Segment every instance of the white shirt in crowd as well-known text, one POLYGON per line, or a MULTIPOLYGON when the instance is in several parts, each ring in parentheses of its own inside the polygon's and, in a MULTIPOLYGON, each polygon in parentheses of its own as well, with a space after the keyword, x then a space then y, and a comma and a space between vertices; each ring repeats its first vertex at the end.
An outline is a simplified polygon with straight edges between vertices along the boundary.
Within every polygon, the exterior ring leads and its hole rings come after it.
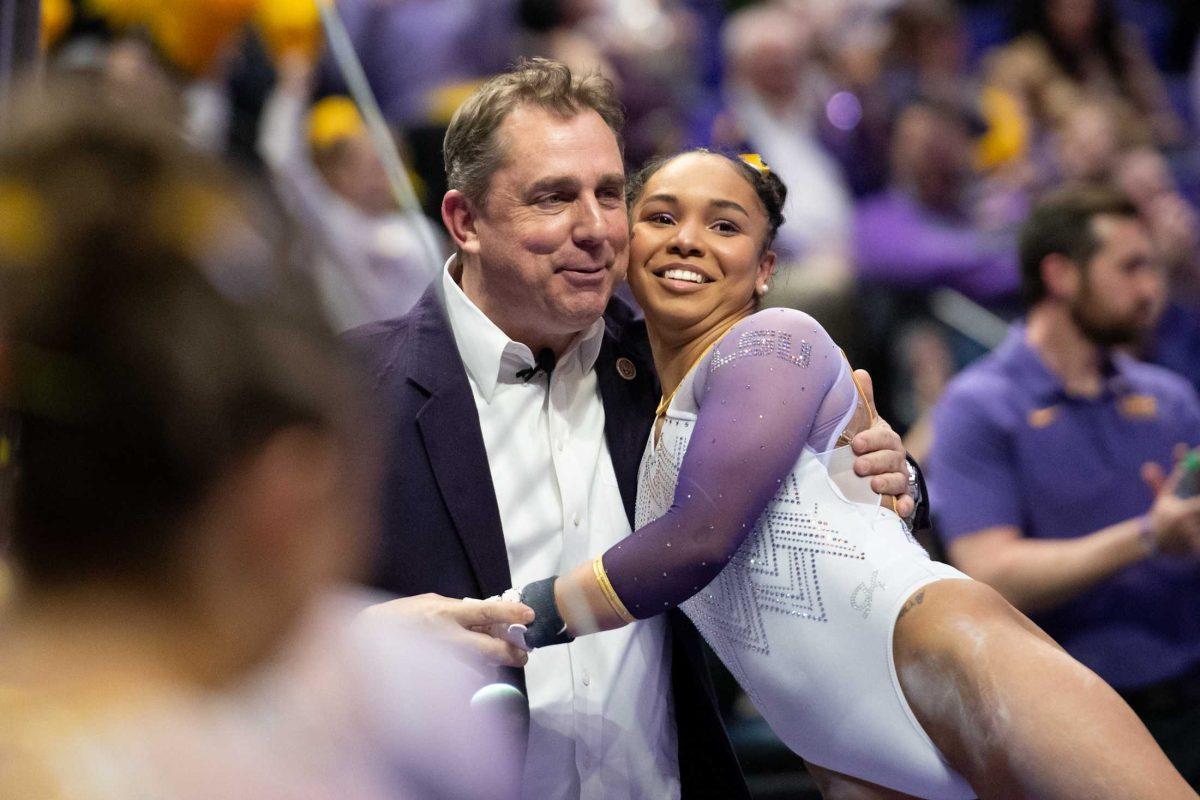
POLYGON ((301 232, 312 237, 317 256, 313 261, 314 278, 330 321, 339 331, 404 314, 414 306, 435 274, 424 241, 436 241, 428 219, 416 212, 367 215, 329 188, 311 161, 303 131, 308 99, 277 88, 266 101, 260 124, 258 150, 291 214, 301 223, 301 232))
MULTIPOLYGON (((601 319, 577 337, 557 363, 549 379, 541 373, 526 383, 514 373, 535 363, 529 347, 511 340, 467 298, 450 273, 453 257, 447 262, 442 281, 442 299, 474 396, 503 527, 511 577, 516 587, 560 573, 598 555, 631 533, 604 434, 605 415, 594 368, 605 326, 601 319)), ((603 800, 680 797, 677 746, 671 691, 668 633, 665 618, 659 617, 531 653, 525 672, 531 720, 523 786, 523 798, 603 800)))

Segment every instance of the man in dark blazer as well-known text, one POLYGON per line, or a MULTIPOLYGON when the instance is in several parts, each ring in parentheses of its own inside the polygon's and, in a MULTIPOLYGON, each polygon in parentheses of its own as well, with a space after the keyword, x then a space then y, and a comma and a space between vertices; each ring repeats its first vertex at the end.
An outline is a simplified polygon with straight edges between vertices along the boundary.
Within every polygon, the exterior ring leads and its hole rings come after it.
MULTIPOLYGON (((611 291, 626 269, 628 234, 618 137, 620 114, 607 82, 595 76, 577 78, 561 65, 536 60, 484 84, 460 109, 447 132, 445 151, 451 189, 443 200, 443 219, 459 251, 411 312, 401 318, 360 328, 349 335, 365 359, 385 419, 383 513, 376 569, 377 585, 406 598, 380 608, 451 619, 463 627, 463 637, 507 668, 507 680, 530 694, 531 715, 524 796, 602 798, 739 798, 748 794, 715 704, 698 634, 680 611, 632 625, 630 638, 597 645, 610 651, 568 653, 584 640, 544 652, 557 653, 563 668, 520 672, 526 654, 476 631, 488 621, 528 622, 524 605, 466 603, 460 598, 487 598, 519 583, 528 561, 576 563, 565 551, 578 538, 597 553, 632 527, 638 467, 660 395, 644 325, 611 291), (554 504, 545 536, 532 539, 526 534, 554 504), (598 519, 600 498, 625 511, 598 519), (567 508, 581 488, 587 503, 582 514, 567 508), (582 468, 570 458, 580 452, 600 454, 582 468), (522 474, 544 462, 546 474, 522 474), (605 494, 608 474, 617 486, 605 494), (619 684, 600 688, 606 676, 619 684)), ((876 489, 903 496, 908 479, 898 438, 883 423, 856 442, 864 473, 876 474, 876 489)))

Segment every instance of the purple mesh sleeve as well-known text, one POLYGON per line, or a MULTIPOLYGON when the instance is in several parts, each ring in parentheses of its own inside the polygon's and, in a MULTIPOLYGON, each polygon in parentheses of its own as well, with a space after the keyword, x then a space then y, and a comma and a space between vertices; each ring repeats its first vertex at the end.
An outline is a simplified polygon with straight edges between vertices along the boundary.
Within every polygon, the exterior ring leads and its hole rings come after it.
POLYGON ((615 591, 633 617, 646 618, 684 602, 710 582, 736 552, 816 431, 823 440, 814 448, 824 450, 833 427, 844 418, 855 399, 853 384, 840 352, 826 332, 808 315, 789 309, 772 309, 755 314, 735 326, 700 364, 693 387, 698 414, 682 464, 672 506, 663 516, 639 529, 603 555, 603 564, 615 591))

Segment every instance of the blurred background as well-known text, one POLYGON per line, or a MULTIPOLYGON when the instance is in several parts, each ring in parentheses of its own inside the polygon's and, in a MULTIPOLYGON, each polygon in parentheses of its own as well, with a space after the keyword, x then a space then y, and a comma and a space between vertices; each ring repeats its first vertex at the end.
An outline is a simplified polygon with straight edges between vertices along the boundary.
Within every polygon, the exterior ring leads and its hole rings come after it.
MULTIPOLYGON (((1043 0, 1024 2, 929 0, 342 0, 324 10, 313 0, 40 0, 40 52, 27 55, 41 71, 97 74, 122 104, 174 114, 196 145, 223 155, 272 202, 300 218, 328 314, 340 329, 405 312, 441 265, 442 138, 453 110, 476 85, 522 56, 545 56, 612 78, 626 106, 625 157, 631 170, 653 157, 696 145, 760 154, 791 188, 779 240, 780 272, 767 299, 813 312, 845 346, 852 363, 872 371, 880 407, 918 460, 928 449, 927 413, 953 374, 1000 342, 1007 322, 1019 314, 1016 229, 1037 196, 1065 184, 1115 183, 1132 196, 1145 216, 1172 280, 1155 334, 1140 345, 1143 357, 1178 371, 1200 386, 1200 137, 1200 3, 1162 0, 1043 0)), ((728 724, 757 798, 816 796, 799 762, 776 741, 745 696, 726 677, 721 681, 728 724)), ((6 92, 22 54, 9 26, 3 88, 6 92)), ((0 466, 9 457, 0 437, 0 466)))

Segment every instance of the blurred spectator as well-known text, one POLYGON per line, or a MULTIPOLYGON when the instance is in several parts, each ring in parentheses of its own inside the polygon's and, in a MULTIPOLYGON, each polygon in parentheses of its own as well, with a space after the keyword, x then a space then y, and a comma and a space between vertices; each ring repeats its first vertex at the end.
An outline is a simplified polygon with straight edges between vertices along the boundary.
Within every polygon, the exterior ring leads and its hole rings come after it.
POLYGON ((525 36, 519 47, 521 55, 528 57, 541 56, 565 64, 575 73, 601 72, 619 87, 619 76, 603 51, 597 36, 586 28, 600 16, 602 3, 592 0, 518 0, 519 19, 525 36))
MULTIPOLYGON (((902 0, 898 2, 862 3, 845 8, 825 46, 835 78, 844 88, 826 110, 831 124, 824 129, 824 138, 838 156, 857 196, 874 194, 886 187, 889 143, 898 113, 914 102, 931 101, 959 107, 978 117, 978 123, 987 129, 977 144, 976 160, 979 167, 989 172, 1024 157, 1028 144, 1028 131, 1015 99, 995 87, 981 88, 979 77, 969 66, 970 34, 958 6, 950 0, 902 0)), ((1014 176, 1001 176, 1012 183, 1014 176)))
POLYGON ((1190 92, 1190 109, 1193 126, 1200 127, 1200 35, 1197 35, 1195 49, 1192 56, 1189 84, 1190 92))
MULTIPOLYGON (((1055 150, 1058 179, 1063 183, 1103 185, 1111 182, 1116 165, 1122 149, 1116 122, 1109 107, 1103 104, 1087 101, 1072 108, 1066 112, 1055 134, 1055 150)), ((1053 175, 1054 170, 1045 170, 1053 175)))
POLYGON ((1200 260, 1200 216, 1179 191, 1166 159, 1156 150, 1149 148, 1137 148, 1121 155, 1114 165, 1114 178, 1120 189, 1129 195, 1148 224, 1157 255, 1167 267, 1172 298, 1192 302, 1199 300, 1200 282, 1197 271, 1200 260))
POLYGON ((259 153, 271 171, 285 203, 313 239, 320 256, 314 264, 317 282, 329 313, 339 330, 400 315, 411 308, 436 273, 438 255, 427 251, 424 241, 439 241, 423 214, 399 212, 381 161, 360 114, 350 99, 340 95, 323 98, 309 110, 311 65, 304 56, 292 56, 281 62, 277 84, 265 107, 259 130, 259 153))
POLYGON ((1147 53, 1138 31, 1119 22, 1111 0, 1025 0, 1018 11, 1021 36, 988 55, 986 70, 988 84, 1005 90, 1020 101, 1036 132, 1057 129, 1071 110, 1087 100, 1108 106, 1115 121, 1122 146, 1137 144, 1177 144, 1185 132, 1169 101, 1164 85, 1147 53))
POLYGON ((1050 196, 1034 210, 1022 234, 1021 257, 1027 316, 994 353, 954 378, 935 411, 933 445, 927 476, 940 531, 954 565, 990 584, 1126 698, 1191 785, 1200 785, 1200 567, 1200 497, 1181 501, 1162 480, 1177 448, 1200 444, 1200 399, 1184 379, 1162 368, 1137 361, 1120 350, 1148 332, 1165 293, 1165 275, 1155 259, 1150 235, 1131 201, 1121 195, 1088 188, 1050 196))
MULTIPOLYGON (((462 84, 472 85, 506 68, 513 56, 517 33, 517 0, 406 0, 402 2, 378 2, 374 0, 340 0, 337 5, 383 112, 390 123, 405 128, 419 127, 433 121, 447 122, 457 103, 443 99, 442 93, 451 89, 454 98, 464 99, 471 89, 456 90, 462 84)), ((329 88, 343 93, 347 87, 333 69, 329 88)))
POLYGON ((893 103, 899 108, 919 98, 932 99, 963 106, 973 102, 978 87, 973 84, 966 65, 967 42, 961 16, 956 5, 948 0, 907 0, 897 5, 892 16, 892 34, 885 53, 885 79, 893 103))
POLYGON ((1015 292, 1018 280, 1012 228, 1006 222, 1022 204, 1021 197, 979 197, 979 185, 972 185, 971 140, 966 117, 955 108, 941 103, 919 102, 904 109, 897 122, 891 150, 891 188, 886 192, 861 202, 855 216, 855 260, 859 278, 896 288, 926 290, 942 286, 953 288, 980 302, 993 301, 1015 292))
POLYGON ((349 627, 361 603, 337 599, 359 568, 374 488, 374 458, 363 430, 361 393, 335 336, 317 318, 312 293, 285 267, 239 188, 149 113, 122 113, 90 84, 73 94, 36 92, 37 107, 6 118, 8 136, 0 147, 0 406, 20 423, 9 557, 16 577, 15 593, 0 613, 0 796, 17 798, 369 798, 508 795, 519 760, 494 716, 469 710, 484 673, 439 635, 364 617, 349 627))
POLYGON ((592 19, 585 33, 597 38, 616 71, 618 91, 626 111, 626 123, 623 136, 627 163, 640 164, 652 157, 675 153, 684 148, 695 129, 707 127, 719 104, 718 85, 702 86, 704 59, 719 60, 719 40, 703 38, 716 32, 706 29, 702 14, 713 12, 718 5, 704 0, 642 0, 636 3, 591 0, 589 4, 601 10, 592 19))
POLYGON ((804 189, 789 193, 784 210, 785 221, 775 242, 780 261, 770 301, 794 305, 803 303, 798 297, 780 301, 781 294, 818 289, 841 290, 847 285, 851 197, 836 161, 824 150, 817 134, 817 125, 831 91, 829 82, 816 59, 815 27, 803 12, 765 3, 739 12, 728 19, 722 35, 727 69, 725 90, 736 134, 728 138, 742 141, 790 184, 804 189))
POLYGON ((231 108, 223 83, 226 67, 233 56, 244 27, 253 14, 253 0, 220 0, 210 5, 201 0, 167 0, 163 3, 92 0, 75 6, 79 35, 58 40, 51 64, 59 69, 103 74, 110 88, 125 93, 127 102, 134 106, 150 102, 164 107, 174 106, 171 113, 179 117, 192 144, 217 153, 224 152, 230 123, 231 108))
MULTIPOLYGON (((393 128, 402 130, 415 170, 426 188, 421 200, 425 213, 434 221, 440 220, 440 199, 447 189, 440 145, 452 114, 481 81, 506 68, 515 56, 518 38, 518 0, 405 0, 401 2, 379 2, 375 0, 339 0, 336 5, 383 115, 393 128)), ((316 87, 318 95, 350 92, 346 80, 331 58, 324 59, 316 87)))
POLYGON ((169 67, 155 51, 152 43, 140 36, 118 36, 108 41, 87 34, 63 41, 49 61, 49 72, 92 76, 97 78, 96 86, 111 102, 141 109, 151 114, 167 116, 182 126, 187 112, 181 89, 170 73, 169 67))
POLYGON ((898 407, 898 418, 911 423, 904 435, 904 446, 910 456, 919 462, 926 459, 931 448, 932 432, 931 412, 955 371, 955 359, 942 329, 932 322, 923 320, 904 326, 900 342, 901 366, 906 380, 901 380, 896 387, 897 396, 894 400, 898 407))
POLYGON ((1117 165, 1116 176, 1118 184, 1134 201, 1149 227, 1156 254, 1167 270, 1169 291, 1166 306, 1146 350, 1148 360, 1171 369, 1188 378, 1200 391, 1200 213, 1180 194, 1164 157, 1154 149, 1140 148, 1125 154, 1117 165))

